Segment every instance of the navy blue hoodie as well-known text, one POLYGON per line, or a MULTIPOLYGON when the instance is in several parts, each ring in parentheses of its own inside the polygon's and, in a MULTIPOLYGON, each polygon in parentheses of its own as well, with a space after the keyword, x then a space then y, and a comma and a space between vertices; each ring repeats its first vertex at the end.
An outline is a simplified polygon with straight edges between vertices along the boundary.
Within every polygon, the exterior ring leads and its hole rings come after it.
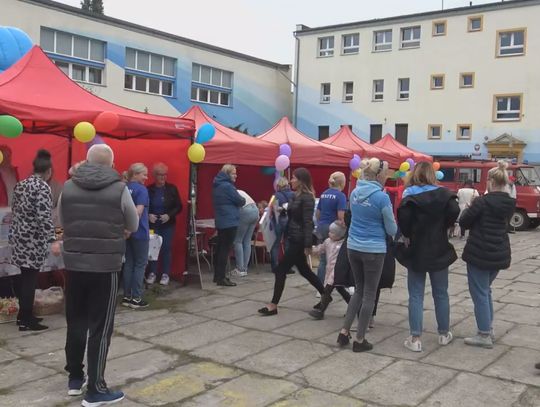
POLYGON ((217 229, 222 229, 234 227, 237 227, 239 223, 239 211, 241 207, 245 205, 245 200, 237 191, 229 175, 220 171, 214 179, 212 195, 215 215, 215 223, 217 229))

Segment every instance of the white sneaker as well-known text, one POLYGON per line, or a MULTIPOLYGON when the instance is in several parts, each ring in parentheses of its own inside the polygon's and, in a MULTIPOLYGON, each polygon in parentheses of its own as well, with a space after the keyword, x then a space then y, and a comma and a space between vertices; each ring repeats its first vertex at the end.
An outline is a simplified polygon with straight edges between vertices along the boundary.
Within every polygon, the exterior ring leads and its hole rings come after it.
POLYGON ((355 289, 355 287, 348 287, 347 289, 349 293, 351 296, 354 295, 355 289))
POLYGON ((248 272, 246 271, 238 271, 238 276, 242 277, 246 277, 248 274, 248 272))
POLYGON ((156 275, 154 273, 150 273, 146 279, 147 284, 154 284, 156 280, 156 275))
POLYGON ((491 335, 482 335, 478 334, 472 337, 470 337, 464 338, 464 343, 467 345, 485 348, 489 349, 493 348, 493 342, 490 336, 491 335))
POLYGON ((163 274, 160 280, 160 285, 165 285, 165 286, 169 284, 170 279, 168 275, 164 274, 163 274))
POLYGON ((241 271, 237 268, 235 268, 231 270, 230 273, 231 276, 240 276, 241 271))
POLYGON ((421 352, 422 350, 422 345, 420 339, 417 339, 417 340, 413 342, 413 338, 414 337, 410 336, 405 340, 404 345, 405 347, 410 350, 414 352, 421 352))
POLYGON ((449 344, 453 339, 453 336, 451 332, 450 331, 445 335, 439 335, 438 341, 439 345, 445 346, 449 344))

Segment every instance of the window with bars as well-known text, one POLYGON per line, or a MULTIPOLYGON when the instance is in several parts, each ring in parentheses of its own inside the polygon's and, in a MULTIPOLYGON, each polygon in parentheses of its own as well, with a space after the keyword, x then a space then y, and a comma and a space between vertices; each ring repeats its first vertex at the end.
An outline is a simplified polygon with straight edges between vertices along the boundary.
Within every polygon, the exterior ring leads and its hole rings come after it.
POLYGON ((193 63, 192 68, 191 100, 206 103, 223 106, 232 106, 233 77, 233 73, 228 71, 212 67, 193 63))

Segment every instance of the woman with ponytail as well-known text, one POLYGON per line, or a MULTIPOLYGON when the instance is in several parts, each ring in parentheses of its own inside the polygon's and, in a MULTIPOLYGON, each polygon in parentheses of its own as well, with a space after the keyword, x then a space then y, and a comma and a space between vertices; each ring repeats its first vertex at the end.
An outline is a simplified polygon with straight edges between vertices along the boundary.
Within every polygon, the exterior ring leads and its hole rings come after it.
POLYGON ((494 314, 491 293, 491 285, 497 276, 500 270, 508 268, 511 262, 511 249, 507 231, 507 222, 515 208, 515 200, 508 195, 509 177, 507 171, 508 163, 499 160, 497 167, 490 169, 488 173, 487 194, 473 200, 471 204, 462 214, 459 221, 460 226, 463 230, 469 229, 470 233, 462 255, 463 260, 467 263, 467 274, 470 294, 474 304, 474 310, 478 330, 477 334, 471 337, 465 338, 465 344, 492 349, 494 340, 493 325, 494 314))
POLYGON ((49 328, 39 323, 43 320, 33 315, 33 307, 38 274, 46 259, 50 243, 53 243, 50 250, 56 255, 60 255, 60 246, 56 241, 52 215, 52 199, 51 190, 48 183, 52 175, 52 167, 51 154, 45 150, 39 150, 33 162, 33 174, 16 184, 13 195, 12 213, 13 217, 9 233, 9 243, 12 249, 11 263, 20 268, 21 274, 15 278, 15 291, 19 301, 19 313, 17 317, 17 322, 20 331, 40 331, 49 328))

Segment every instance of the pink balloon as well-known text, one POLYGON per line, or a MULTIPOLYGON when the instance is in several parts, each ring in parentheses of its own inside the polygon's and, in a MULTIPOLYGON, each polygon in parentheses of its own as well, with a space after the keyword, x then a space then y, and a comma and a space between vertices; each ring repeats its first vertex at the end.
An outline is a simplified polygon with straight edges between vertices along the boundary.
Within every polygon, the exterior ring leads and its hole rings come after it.
POLYGON ((289 167, 290 163, 290 158, 285 155, 281 155, 277 157, 275 161, 275 166, 278 171, 283 171, 289 167))

